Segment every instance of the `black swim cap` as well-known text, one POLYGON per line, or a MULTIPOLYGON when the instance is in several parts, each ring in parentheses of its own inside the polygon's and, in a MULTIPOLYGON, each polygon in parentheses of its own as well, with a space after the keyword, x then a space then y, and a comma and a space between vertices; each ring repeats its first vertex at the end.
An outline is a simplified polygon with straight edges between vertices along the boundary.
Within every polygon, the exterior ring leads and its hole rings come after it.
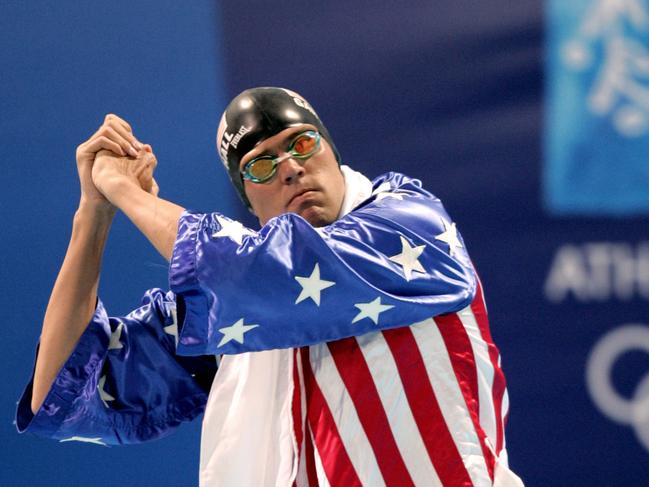
POLYGON ((340 163, 340 157, 327 130, 309 103, 300 95, 287 89, 271 87, 259 87, 246 90, 232 100, 223 114, 217 132, 217 147, 221 159, 235 188, 246 205, 251 206, 245 194, 242 177, 240 173, 240 162, 243 156, 264 140, 290 127, 302 124, 312 124, 327 141, 332 149, 337 161, 340 163))

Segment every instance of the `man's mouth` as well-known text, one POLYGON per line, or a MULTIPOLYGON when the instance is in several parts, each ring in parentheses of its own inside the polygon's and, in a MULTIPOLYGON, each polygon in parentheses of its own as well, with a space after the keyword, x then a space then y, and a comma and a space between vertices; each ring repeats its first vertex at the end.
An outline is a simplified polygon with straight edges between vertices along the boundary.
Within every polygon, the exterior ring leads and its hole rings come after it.
POLYGON ((309 188, 305 188, 305 189, 299 191, 294 195, 292 196, 287 205, 287 207, 296 202, 297 201, 298 203, 300 199, 306 197, 311 193, 313 193, 317 190, 309 188))

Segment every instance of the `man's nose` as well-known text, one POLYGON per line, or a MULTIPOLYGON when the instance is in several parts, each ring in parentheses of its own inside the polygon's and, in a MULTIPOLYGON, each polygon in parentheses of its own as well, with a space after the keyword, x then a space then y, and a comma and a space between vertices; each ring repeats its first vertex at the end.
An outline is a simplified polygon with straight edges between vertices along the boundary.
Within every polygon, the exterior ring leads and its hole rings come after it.
POLYGON ((281 179, 284 184, 290 184, 294 182, 297 178, 301 177, 304 173, 304 168, 300 161, 293 157, 288 157, 279 164, 278 171, 278 175, 281 179))

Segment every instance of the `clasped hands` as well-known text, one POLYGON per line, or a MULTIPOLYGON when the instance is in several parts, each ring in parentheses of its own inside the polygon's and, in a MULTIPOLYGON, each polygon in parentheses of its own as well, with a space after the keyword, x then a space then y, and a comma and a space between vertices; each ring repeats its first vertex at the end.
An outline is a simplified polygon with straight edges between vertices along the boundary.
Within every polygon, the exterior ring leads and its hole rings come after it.
POLYGON ((130 192, 143 190, 154 195, 158 194, 158 187, 153 176, 157 161, 150 145, 142 144, 133 134, 131 126, 118 116, 109 113, 100 127, 87 141, 78 146, 76 153, 77 168, 80 181, 82 202, 110 208, 117 206, 118 195, 130 192))

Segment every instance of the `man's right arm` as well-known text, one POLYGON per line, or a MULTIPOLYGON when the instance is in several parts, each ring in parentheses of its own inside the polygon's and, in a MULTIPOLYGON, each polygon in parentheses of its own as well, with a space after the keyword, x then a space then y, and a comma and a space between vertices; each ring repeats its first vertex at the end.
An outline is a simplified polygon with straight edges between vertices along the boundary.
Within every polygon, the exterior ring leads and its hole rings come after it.
POLYGON ((152 176, 156 161, 148 146, 143 147, 134 139, 126 122, 109 114, 100 130, 77 149, 77 165, 81 186, 81 201, 74 218, 70 243, 46 311, 34 374, 18 403, 15 421, 18 431, 63 441, 87 441, 103 445, 137 443, 167 435, 183 422, 192 420, 204 410, 208 394, 216 369, 215 357, 180 357, 176 355, 177 317, 175 294, 152 288, 144 294, 141 306, 124 317, 109 316, 97 294, 97 290, 103 251, 116 207, 98 191, 92 180, 92 170, 97 161, 97 153, 104 150, 122 157, 119 161, 107 160, 103 163, 127 164, 131 184, 142 188, 144 193, 157 194, 157 186, 152 176), (139 145, 139 152, 131 144, 139 145))
POLYGON ((31 407, 33 412, 37 411, 45 398, 58 372, 70 355, 92 316, 95 309, 102 256, 109 230, 115 210, 108 206, 100 206, 87 201, 81 203, 74 217, 70 242, 61 268, 52 291, 44 319, 35 371, 31 407))
MULTIPOLYGON (((97 190, 92 181, 92 167, 97 151, 109 150, 121 155, 136 157, 143 152, 143 145, 133 136, 131 127, 116 115, 107 115, 101 127, 85 142, 77 148, 76 160, 81 192, 79 208, 74 216, 71 239, 61 268, 52 291, 44 319, 35 371, 31 409, 36 412, 44 400, 59 370, 70 355, 92 316, 95 308, 102 255, 112 220, 117 209, 97 190)), ((152 172, 147 172, 143 177, 149 179, 142 184, 151 186, 152 172)))

